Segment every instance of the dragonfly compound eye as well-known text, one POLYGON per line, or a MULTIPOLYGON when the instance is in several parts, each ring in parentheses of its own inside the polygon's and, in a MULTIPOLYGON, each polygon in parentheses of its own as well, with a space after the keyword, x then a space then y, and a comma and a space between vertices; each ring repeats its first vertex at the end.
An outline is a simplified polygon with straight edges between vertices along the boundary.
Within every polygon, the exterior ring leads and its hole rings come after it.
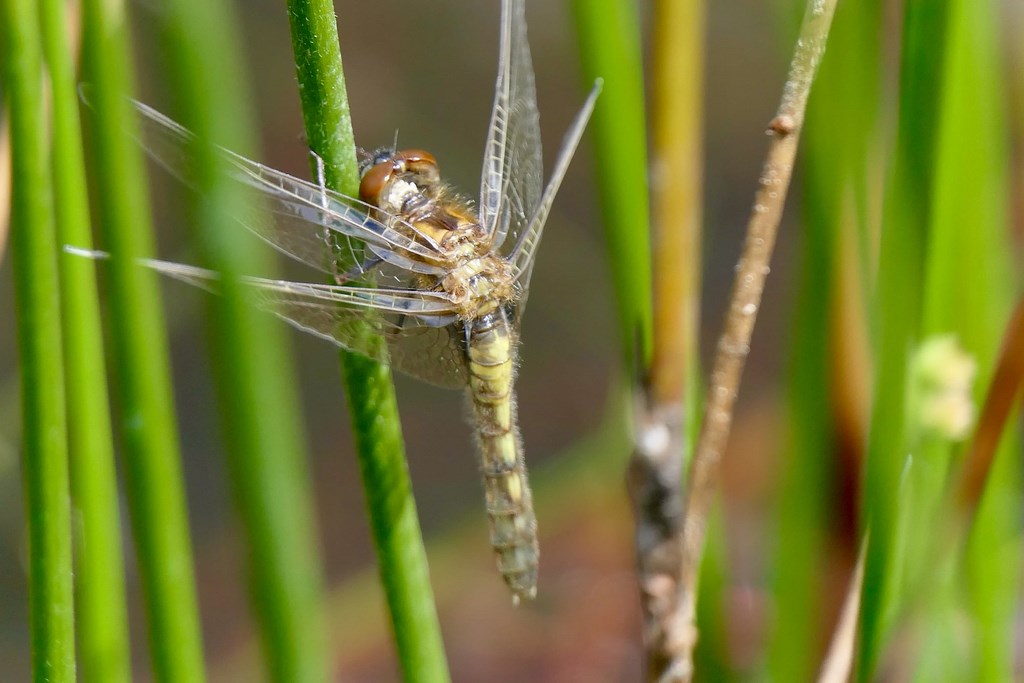
POLYGON ((418 149, 401 150, 395 154, 395 161, 402 165, 402 171, 408 173, 412 176, 411 180, 421 187, 437 184, 440 180, 439 168, 435 158, 430 152, 418 149))
POLYGON ((374 165, 365 171, 361 180, 359 193, 362 200, 378 207, 381 195, 397 170, 400 170, 400 165, 393 160, 389 159, 374 165))

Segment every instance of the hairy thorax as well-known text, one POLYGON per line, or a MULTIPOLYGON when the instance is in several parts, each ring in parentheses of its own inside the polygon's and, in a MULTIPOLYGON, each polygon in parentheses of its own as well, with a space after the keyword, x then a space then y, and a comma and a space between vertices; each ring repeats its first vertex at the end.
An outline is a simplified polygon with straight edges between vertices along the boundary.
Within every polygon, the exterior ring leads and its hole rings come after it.
POLYGON ((515 279, 511 265, 493 250, 490 237, 482 229, 474 212, 470 207, 453 203, 434 203, 434 220, 428 221, 435 226, 446 226, 438 241, 442 251, 448 258, 449 270, 437 283, 438 288, 450 295, 459 310, 459 317, 466 322, 481 317, 513 300, 516 296, 515 279))
POLYGON ((494 250, 492 237, 486 233, 473 206, 441 182, 433 156, 421 150, 394 151, 385 149, 375 155, 364 170, 360 193, 363 199, 389 213, 400 217, 416 231, 412 239, 429 240, 445 257, 445 274, 433 277, 427 288, 448 293, 458 309, 459 318, 465 321, 475 320, 515 300, 518 295, 512 265, 494 250))

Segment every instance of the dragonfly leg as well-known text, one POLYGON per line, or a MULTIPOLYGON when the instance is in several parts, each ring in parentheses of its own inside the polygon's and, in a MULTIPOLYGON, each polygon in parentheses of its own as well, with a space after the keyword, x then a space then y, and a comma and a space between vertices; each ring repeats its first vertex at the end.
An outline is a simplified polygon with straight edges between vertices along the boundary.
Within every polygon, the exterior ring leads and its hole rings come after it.
POLYGON ((322 157, 310 148, 309 152, 315 161, 316 165, 316 180, 318 186, 322 191, 326 189, 326 178, 325 163, 322 157))
MULTIPOLYGON (((316 169, 316 184, 320 191, 320 206, 324 209, 326 217, 329 205, 326 183, 326 172, 325 163, 322 157, 310 147, 309 154, 314 158, 316 169)), ((330 229, 326 227, 326 221, 321 221, 325 224, 321 233, 328 254, 335 254, 339 246, 330 229)), ((338 285, 342 284, 348 277, 339 273, 337 267, 337 259, 332 257, 329 259, 332 278, 338 285)))
MULTIPOLYGON (((335 272, 333 274, 337 284, 343 284, 359 277, 374 267, 382 263, 383 259, 379 257, 374 257, 366 260, 352 268, 344 274, 340 274, 336 272, 336 264, 332 261, 332 268, 335 272)), ((336 244, 332 243, 329 246, 336 249, 336 244)))

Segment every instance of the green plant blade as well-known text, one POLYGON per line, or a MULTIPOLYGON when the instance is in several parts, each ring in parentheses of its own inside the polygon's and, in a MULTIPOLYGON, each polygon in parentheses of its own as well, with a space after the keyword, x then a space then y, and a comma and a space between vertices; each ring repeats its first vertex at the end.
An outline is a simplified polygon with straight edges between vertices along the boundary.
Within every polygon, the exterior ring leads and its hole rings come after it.
POLYGON ((880 650, 895 613, 901 573, 896 559, 898 540, 897 508, 901 490, 901 477, 906 461, 905 401, 909 350, 917 343, 922 296, 922 272, 933 175, 934 128, 940 68, 944 55, 943 42, 934 38, 942 33, 945 20, 945 2, 906 4, 899 101, 899 115, 891 175, 886 192, 882 222, 876 290, 873 303, 875 382, 863 491, 862 531, 869 531, 870 539, 865 564, 857 662, 858 680, 870 680, 877 662, 880 650))
POLYGON ((146 604, 152 662, 156 680, 166 683, 185 681, 201 683, 205 678, 199 620, 192 565, 192 555, 171 387, 165 329, 155 275, 136 262, 138 258, 152 256, 152 235, 141 155, 129 133, 136 127, 127 96, 131 75, 123 2, 90 0, 84 3, 83 75, 90 85, 99 220, 105 248, 113 255, 109 262, 111 325, 115 374, 120 395, 129 504, 146 604))
MULTIPOLYGON (((977 364, 978 376, 971 399, 979 407, 991 379, 1004 328, 1021 285, 1019 263, 1015 262, 1006 207, 1010 206, 1009 137, 1005 118, 1006 100, 1002 85, 997 10, 992 4, 951 0, 947 25, 947 44, 935 155, 935 174, 928 253, 924 273, 926 287, 922 318, 923 337, 952 333, 977 364)), ((1003 435, 974 523, 963 567, 957 566, 957 577, 966 569, 967 601, 960 594, 945 615, 962 614, 965 609, 973 619, 975 649, 966 658, 958 647, 937 648, 935 656, 925 659, 937 670, 955 671, 956 664, 975 681, 1004 681, 1014 678, 1014 648, 1010 638, 1020 594, 1019 520, 1021 511, 1020 431, 1011 428, 1003 435)), ((948 626, 943 630, 950 643, 963 637, 959 630, 948 626)))
POLYGON ((237 228, 236 216, 244 213, 255 200, 241 191, 212 140, 234 150, 250 147, 251 127, 243 102, 247 101, 239 56, 241 49, 233 28, 236 24, 223 2, 171 1, 164 28, 166 50, 173 89, 184 106, 184 122, 196 135, 190 184, 196 189, 193 224, 208 261, 220 275, 219 296, 209 297, 209 322, 235 498, 247 532, 250 594, 259 622, 271 680, 297 682, 328 681, 322 609, 322 582, 313 507, 292 368, 284 343, 285 329, 273 318, 256 310, 247 299, 241 274, 270 273, 269 253, 237 228))
MULTIPOLYGON (((81 679, 86 682, 127 683, 131 675, 127 612, 120 519, 117 486, 102 335, 94 262, 62 253, 60 260, 64 353, 67 381, 71 483, 76 515, 76 603, 81 679)), ((41 3, 45 48, 52 92, 54 194, 59 242, 89 248, 92 243, 77 95, 70 52, 67 43, 64 4, 58 0, 46 0, 41 3)))
POLYGON ((0 5, 4 74, 4 91, 10 112, 12 173, 11 251, 14 274, 23 421, 23 472, 28 535, 30 635, 33 680, 40 682, 73 683, 75 679, 74 613, 72 581, 72 555, 63 362, 61 352, 61 320, 51 177, 47 162, 48 136, 43 89, 44 76, 37 4, 31 0, 4 0, 0 5))

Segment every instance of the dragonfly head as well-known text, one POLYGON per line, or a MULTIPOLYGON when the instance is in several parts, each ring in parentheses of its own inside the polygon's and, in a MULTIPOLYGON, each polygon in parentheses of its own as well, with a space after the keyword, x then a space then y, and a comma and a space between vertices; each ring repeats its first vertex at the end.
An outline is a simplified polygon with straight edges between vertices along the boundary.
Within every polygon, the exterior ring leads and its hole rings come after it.
POLYGON ((429 152, 414 149, 397 151, 392 148, 381 148, 371 153, 361 164, 360 199, 382 209, 396 213, 400 212, 405 201, 412 195, 440 184, 440 176, 436 159, 429 152))

